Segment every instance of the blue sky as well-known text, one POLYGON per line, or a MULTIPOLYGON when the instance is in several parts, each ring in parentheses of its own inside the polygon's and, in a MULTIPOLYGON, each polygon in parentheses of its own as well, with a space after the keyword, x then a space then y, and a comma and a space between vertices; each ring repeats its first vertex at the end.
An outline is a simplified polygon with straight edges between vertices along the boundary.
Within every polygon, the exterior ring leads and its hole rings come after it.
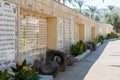
MULTIPOLYGON (((120 7, 120 0, 104 0, 104 2, 103 4, 103 0, 86 0, 85 6, 86 5, 93 5, 98 7, 96 8, 106 8, 108 4, 109 5, 113 5, 117 7, 120 7)), ((84 7, 83 6, 83 8, 84 8, 84 7)))

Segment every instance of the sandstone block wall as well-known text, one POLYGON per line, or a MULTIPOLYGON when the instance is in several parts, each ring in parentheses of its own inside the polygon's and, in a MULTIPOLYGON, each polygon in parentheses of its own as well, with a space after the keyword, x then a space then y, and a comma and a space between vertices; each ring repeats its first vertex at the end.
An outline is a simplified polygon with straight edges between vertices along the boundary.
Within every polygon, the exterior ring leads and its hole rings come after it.
MULTIPOLYGON (((48 48, 53 49, 57 49, 65 52, 69 52, 69 47, 76 42, 80 40, 87 41, 88 41, 98 36, 98 35, 102 35, 106 36, 109 33, 113 31, 113 26, 109 25, 110 24, 99 23, 94 21, 89 18, 88 18, 77 12, 67 7, 52 0, 6 0, 6 1, 14 3, 18 5, 18 22, 19 32, 21 28, 20 24, 21 18, 21 14, 20 14, 21 12, 23 16, 24 15, 26 14, 28 17, 30 13, 33 17, 42 18, 43 18, 47 21, 46 22, 47 27, 45 28, 46 34, 45 38, 43 37, 45 41, 46 39, 44 47, 43 46, 41 50, 40 46, 39 49, 35 50, 35 51, 31 49, 32 52, 28 51, 26 51, 21 54, 20 53, 20 42, 18 42, 19 47, 18 48, 18 56, 15 56, 19 59, 24 59, 28 57, 33 57, 31 56, 39 55, 37 57, 41 56, 38 54, 45 54, 45 52, 48 48), (92 29, 94 26, 94 30, 92 29)), ((20 39, 20 36, 17 37, 20 39)))

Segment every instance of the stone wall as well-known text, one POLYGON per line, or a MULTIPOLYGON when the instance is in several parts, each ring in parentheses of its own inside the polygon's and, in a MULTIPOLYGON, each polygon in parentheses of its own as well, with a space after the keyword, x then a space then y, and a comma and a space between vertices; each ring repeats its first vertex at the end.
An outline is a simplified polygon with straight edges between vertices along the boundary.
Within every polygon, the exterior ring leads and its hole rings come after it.
MULTIPOLYGON (((29 15, 28 13, 32 14, 32 16, 38 18, 36 19, 43 18, 46 20, 46 25, 47 25, 45 29, 44 30, 46 31, 46 35, 45 38, 43 37, 45 41, 45 45, 41 47, 35 48, 37 49, 30 48, 30 50, 28 51, 24 51, 20 54, 21 51, 20 46, 21 45, 19 41, 18 43, 19 47, 18 48, 18 52, 16 57, 18 60, 22 60, 29 57, 33 57, 34 60, 36 58, 40 59, 39 58, 40 54, 44 54, 45 56, 45 52, 48 48, 51 49, 57 49, 62 51, 67 52, 69 51, 69 47, 76 42, 80 40, 80 39, 84 41, 88 41, 92 39, 92 37, 97 37, 100 34, 105 36, 106 35, 112 31, 113 31, 113 27, 110 25, 102 23, 98 23, 94 21, 89 18, 88 18, 77 12, 61 4, 52 0, 6 0, 6 1, 14 3, 18 5, 18 26, 20 30, 18 31, 22 30, 20 29, 20 25, 21 15, 25 15, 26 13, 27 17, 29 15), (94 34, 96 35, 92 36, 91 29, 93 26, 95 30, 94 34), (39 56, 35 57, 34 56, 38 55, 39 56), (81 26, 82 24, 82 28, 81 26)), ((19 40, 20 38, 21 40, 20 36, 17 36, 19 40)), ((38 37, 40 35, 39 33, 38 37)), ((39 42, 38 45, 40 45, 39 42)), ((42 34, 42 31, 41 32, 42 34)))

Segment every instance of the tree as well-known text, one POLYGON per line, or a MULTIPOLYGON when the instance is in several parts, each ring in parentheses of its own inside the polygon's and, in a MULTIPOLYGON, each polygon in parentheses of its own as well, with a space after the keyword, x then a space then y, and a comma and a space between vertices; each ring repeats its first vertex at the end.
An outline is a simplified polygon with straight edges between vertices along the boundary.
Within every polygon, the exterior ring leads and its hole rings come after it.
POLYGON ((95 6, 88 6, 88 7, 90 14, 90 18, 93 19, 95 18, 95 13, 97 9, 95 6))
POLYGON ((117 32, 118 29, 120 29, 120 16, 119 12, 120 14, 120 9, 116 8, 117 9, 114 9, 109 12, 105 13, 104 18, 103 16, 103 21, 106 23, 113 25, 117 32))
POLYGON ((83 11, 85 16, 87 16, 96 21, 100 21, 101 14, 100 16, 100 14, 97 10, 96 6, 91 6, 87 5, 88 9, 84 9, 84 11, 83 11))
POLYGON ((73 1, 76 2, 76 0, 55 0, 57 1, 64 4, 65 6, 67 2, 72 3, 73 1))
POLYGON ((79 8, 80 13, 82 9, 81 10, 82 6, 86 3, 85 2, 84 0, 81 0, 77 1, 77 3, 79 7, 79 8))
POLYGON ((115 8, 113 5, 109 5, 107 6, 110 12, 112 10, 115 8))
POLYGON ((88 17, 90 17, 90 14, 88 9, 84 9, 83 12, 84 15, 88 17))
POLYGON ((87 5, 88 7, 89 8, 85 10, 84 13, 88 15, 88 12, 90 17, 90 18, 94 20, 97 20, 98 22, 99 18, 98 20, 99 16, 99 12, 97 11, 97 7, 95 6, 91 6, 87 5))
POLYGON ((59 0, 55 0, 57 1, 64 4, 64 6, 67 0, 61 0, 63 1, 59 0))

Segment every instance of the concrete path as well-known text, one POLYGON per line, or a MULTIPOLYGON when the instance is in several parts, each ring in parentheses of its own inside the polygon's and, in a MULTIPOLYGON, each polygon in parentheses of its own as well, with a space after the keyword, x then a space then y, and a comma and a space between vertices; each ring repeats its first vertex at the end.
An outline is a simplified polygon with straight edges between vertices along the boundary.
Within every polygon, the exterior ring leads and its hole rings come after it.
POLYGON ((114 40, 116 41, 111 41, 107 42, 109 41, 106 42, 101 46, 94 52, 90 55, 80 62, 77 62, 73 65, 75 66, 68 66, 66 71, 64 72, 59 72, 57 76, 54 80, 120 80, 120 40, 114 40))
POLYGON ((115 40, 117 41, 110 41, 108 45, 105 49, 101 56, 96 63, 92 66, 90 70, 86 76, 84 80, 120 80, 120 40, 115 40))

